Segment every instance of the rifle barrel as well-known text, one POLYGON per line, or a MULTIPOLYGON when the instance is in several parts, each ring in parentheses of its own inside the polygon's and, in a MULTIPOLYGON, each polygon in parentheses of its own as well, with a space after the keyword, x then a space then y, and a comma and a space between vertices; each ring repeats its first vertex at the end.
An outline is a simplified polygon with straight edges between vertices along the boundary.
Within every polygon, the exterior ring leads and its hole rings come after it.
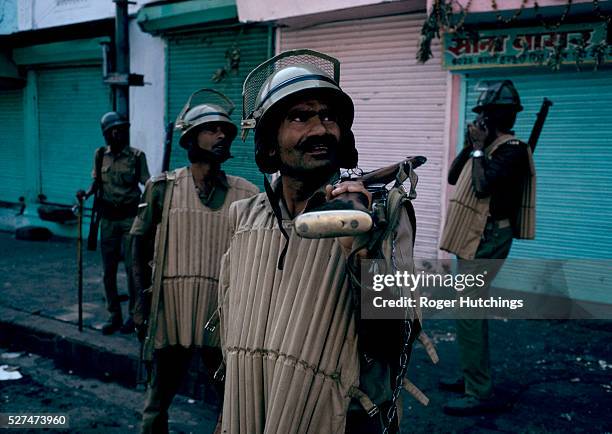
POLYGON ((540 109, 537 115, 536 120, 528 141, 528 145, 530 146, 532 153, 534 152, 542 130, 546 119, 548 114, 549 109, 553 104, 553 102, 547 98, 544 98, 540 109))

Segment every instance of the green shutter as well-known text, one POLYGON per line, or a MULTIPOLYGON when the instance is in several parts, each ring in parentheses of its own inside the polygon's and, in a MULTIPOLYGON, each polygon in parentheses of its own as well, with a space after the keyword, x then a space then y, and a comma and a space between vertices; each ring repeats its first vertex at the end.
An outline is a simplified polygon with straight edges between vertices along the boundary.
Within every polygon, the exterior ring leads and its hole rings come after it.
MULTIPOLYGON (((508 72, 502 75, 470 74, 466 76, 466 99, 465 111, 468 123, 475 116, 471 111, 478 95, 475 84, 480 80, 512 79, 518 90, 524 109, 518 116, 515 128, 518 137, 527 141, 543 98, 548 97, 553 103, 534 155, 537 174, 536 240, 515 240, 509 258, 551 259, 579 258, 584 259, 612 259, 612 196, 609 191, 612 184, 612 85, 609 71, 585 72, 533 72, 528 75, 508 72)), ((609 302, 609 282, 597 281, 597 276, 608 275, 608 271, 603 272, 610 262, 593 261, 563 265, 570 294, 577 298, 609 302)), ((542 275, 542 262, 538 261, 533 269, 505 270, 506 277, 500 275, 496 282, 502 279, 528 290, 535 290, 537 278, 542 275)))
POLYGON ((6 91, 0 91, 0 123, 2 130, 0 134, 0 186, 0 201, 17 202, 19 197, 25 195, 25 157, 23 141, 24 141, 23 132, 24 125, 23 114, 22 90, 8 90, 6 91))
POLYGON ((38 71, 39 138, 40 142, 41 176, 42 193, 46 195, 48 201, 57 203, 70 204, 74 202, 74 194, 78 188, 87 188, 90 183, 95 149, 105 144, 98 125, 102 115, 111 109, 110 90, 102 81, 101 66, 66 67, 38 71))
MULTIPOLYGON (((237 106, 231 118, 239 128, 242 110, 242 84, 247 74, 259 64, 267 59, 268 49, 268 35, 267 28, 253 27, 242 30, 238 29, 215 30, 183 35, 172 35, 168 37, 167 76, 167 119, 174 120, 192 92, 200 88, 213 88, 227 95, 237 106), (215 83, 210 79, 217 70, 224 67, 226 62, 225 53, 235 42, 240 50, 240 64, 237 73, 231 73, 219 83, 215 83)), ((234 157, 223 165, 224 170, 230 174, 243 177, 260 186, 262 182, 262 176, 254 162, 253 134, 243 143, 239 133, 232 146, 231 152, 234 157)), ((185 150, 178 146, 179 135, 175 133, 171 162, 173 168, 188 164, 185 150)), ((199 103, 196 96, 195 104, 199 103)))

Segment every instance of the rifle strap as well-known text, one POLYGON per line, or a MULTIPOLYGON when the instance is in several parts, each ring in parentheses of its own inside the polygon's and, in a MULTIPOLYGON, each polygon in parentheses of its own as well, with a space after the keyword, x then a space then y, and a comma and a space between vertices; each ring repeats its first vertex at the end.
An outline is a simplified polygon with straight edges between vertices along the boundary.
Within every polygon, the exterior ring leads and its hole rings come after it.
POLYGON ((136 184, 137 186, 140 182, 141 174, 141 161, 140 152, 137 152, 136 155, 136 162, 135 166, 136 172, 136 184))
POLYGON ((159 231, 159 238, 157 241, 158 247, 154 261, 153 274, 153 280, 151 304, 151 308, 149 318, 149 325, 147 335, 144 342, 143 353, 143 360, 152 362, 155 343, 155 338, 157 330, 157 320, 162 287, 162 279, 163 269, 167 252, 167 238, 169 219, 169 212, 171 205, 174 186, 176 177, 174 172, 168 172, 166 175, 166 185, 165 185, 161 224, 159 231))
POLYGON ((97 184, 97 188, 101 190, 102 186, 101 173, 104 153, 106 149, 106 146, 102 146, 97 149, 95 156, 95 180, 97 184))

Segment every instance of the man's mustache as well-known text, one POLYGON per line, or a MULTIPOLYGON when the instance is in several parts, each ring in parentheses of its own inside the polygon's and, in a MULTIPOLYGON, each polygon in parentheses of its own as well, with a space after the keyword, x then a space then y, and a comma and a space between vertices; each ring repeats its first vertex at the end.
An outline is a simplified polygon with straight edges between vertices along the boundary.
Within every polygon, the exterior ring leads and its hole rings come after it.
POLYGON ((309 149, 314 147, 318 145, 324 145, 330 148, 339 144, 338 139, 334 135, 330 134, 326 134, 318 136, 311 136, 306 138, 302 141, 297 144, 296 148, 300 150, 309 149))

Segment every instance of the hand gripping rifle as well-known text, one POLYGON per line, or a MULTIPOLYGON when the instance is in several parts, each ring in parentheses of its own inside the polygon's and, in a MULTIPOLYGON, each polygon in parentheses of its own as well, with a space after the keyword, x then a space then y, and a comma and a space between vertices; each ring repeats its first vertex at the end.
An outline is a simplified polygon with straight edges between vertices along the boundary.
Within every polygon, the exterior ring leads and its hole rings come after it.
POLYGON ((372 195, 373 202, 372 211, 368 211, 368 201, 366 195, 359 193, 345 193, 327 202, 323 197, 311 199, 305 212, 296 218, 295 225, 296 231, 302 238, 328 238, 344 236, 353 236, 365 233, 371 230, 374 225, 384 224, 384 208, 383 204, 386 198, 386 185, 396 179, 399 170, 405 165, 411 166, 413 170, 426 162, 426 158, 421 156, 408 157, 400 162, 375 170, 354 178, 350 177, 341 178, 340 181, 361 181, 372 195))

